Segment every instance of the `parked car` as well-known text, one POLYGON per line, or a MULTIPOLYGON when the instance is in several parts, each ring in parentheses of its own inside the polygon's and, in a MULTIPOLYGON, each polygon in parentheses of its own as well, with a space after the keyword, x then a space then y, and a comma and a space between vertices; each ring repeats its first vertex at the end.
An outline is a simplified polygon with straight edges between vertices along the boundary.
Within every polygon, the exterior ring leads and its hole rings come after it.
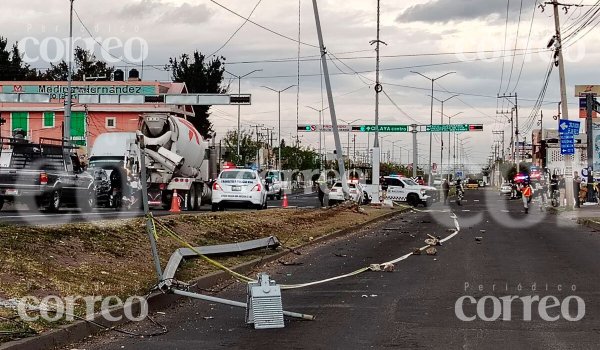
POLYGON ((41 138, 39 144, 20 139, 10 139, 2 138, 3 152, 7 154, 4 158, 9 166, 0 168, 0 210, 5 202, 23 202, 38 209, 55 212, 64 207, 78 207, 85 211, 91 211, 96 205, 96 190, 93 177, 82 169, 79 159, 73 152, 74 147, 66 144, 64 140, 41 138))
POLYGON ((509 183, 503 183, 500 187, 499 194, 502 195, 510 195, 512 190, 512 185, 509 183))
MULTIPOLYGON (((348 181, 349 192, 350 200, 362 204, 364 203, 365 194, 366 190, 362 186, 362 185, 356 182, 348 181)), ((329 204, 332 205, 345 201, 344 195, 342 187, 342 182, 338 181, 333 186, 330 191, 329 196, 329 204)))
POLYGON ((108 174, 105 169, 99 168, 89 168, 85 171, 90 174, 94 180, 95 193, 96 197, 96 207, 105 208, 114 208, 114 201, 112 197, 113 194, 111 185, 108 174))
POLYGON ((212 187, 212 211, 222 211, 227 207, 251 207, 259 210, 267 208, 267 198, 266 181, 263 181, 256 170, 248 169, 229 169, 221 172, 212 187))
POLYGON ((287 190, 291 190, 291 183, 286 177, 286 173, 282 171, 276 170, 270 170, 265 173, 265 178, 273 178, 273 189, 269 194, 270 198, 272 199, 276 197, 279 201, 283 197, 283 193, 287 190))

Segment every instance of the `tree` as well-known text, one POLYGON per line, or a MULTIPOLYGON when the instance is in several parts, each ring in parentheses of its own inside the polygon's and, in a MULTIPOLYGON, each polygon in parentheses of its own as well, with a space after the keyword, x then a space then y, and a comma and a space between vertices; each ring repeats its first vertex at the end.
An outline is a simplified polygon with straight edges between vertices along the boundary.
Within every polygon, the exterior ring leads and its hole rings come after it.
POLYGON ((17 43, 13 44, 12 48, 8 49, 8 42, 6 38, 0 36, 0 81, 13 81, 34 80, 38 79, 37 71, 35 69, 31 69, 29 65, 23 62, 21 54, 18 48, 17 43))
MULTIPOLYGON (((172 71, 172 77, 175 82, 185 82, 189 93, 211 93, 218 94, 225 93, 226 89, 221 86, 224 72, 224 57, 219 57, 206 61, 205 56, 195 50, 191 57, 187 54, 183 54, 178 58, 169 58, 169 65, 172 71)), ((191 118, 190 121, 197 129, 203 137, 209 138, 212 131, 212 124, 209 119, 210 114, 209 112, 210 106, 197 105, 192 107, 194 108, 195 118, 191 118)))
MULTIPOLYGON (((80 47, 76 47, 74 55, 74 61, 75 65, 72 79, 76 81, 83 81, 85 77, 91 77, 106 76, 108 79, 114 71, 114 67, 110 67, 106 62, 99 61, 93 53, 80 47)), ((68 79, 68 63, 63 60, 56 65, 51 63, 51 67, 42 74, 41 75, 42 80, 65 81, 68 79)))
MULTIPOLYGON (((306 148, 299 146, 286 146, 282 139, 282 168, 286 169, 295 170, 301 170, 316 169, 320 168, 320 164, 318 155, 314 150, 310 148, 306 148)), ((275 149, 273 153, 278 154, 278 149, 275 149)))
POLYGON ((250 162, 250 160, 256 160, 256 155, 261 145, 255 140, 255 136, 253 133, 243 130, 240 133, 240 158, 237 157, 237 130, 232 130, 227 132, 222 141, 223 155, 223 160, 233 162, 239 165, 244 165, 250 162))

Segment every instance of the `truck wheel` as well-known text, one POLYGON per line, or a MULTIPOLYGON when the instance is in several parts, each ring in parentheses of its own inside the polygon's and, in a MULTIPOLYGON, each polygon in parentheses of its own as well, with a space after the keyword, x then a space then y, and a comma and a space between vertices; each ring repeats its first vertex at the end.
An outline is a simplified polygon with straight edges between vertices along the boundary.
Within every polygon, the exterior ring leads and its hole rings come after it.
POLYGON ((415 207, 417 206, 419 201, 418 202, 418 197, 414 194, 409 194, 407 198, 407 203, 411 206, 415 207))
POLYGON ((193 210, 200 210, 200 209, 202 205, 202 187, 200 186, 195 186, 195 192, 193 200, 193 210))
POLYGON ((277 200, 281 200, 283 196, 283 192, 282 190, 277 194, 276 198, 277 196, 277 200))
POLYGON ((216 212, 220 209, 219 208, 218 204, 213 203, 211 208, 212 212, 216 212))
POLYGON ((188 193, 187 198, 187 202, 186 204, 187 210, 191 211, 193 210, 197 210, 196 203, 197 193, 195 185, 192 184, 188 193))
POLYGON ((88 192, 86 196, 79 196, 79 201, 81 210, 84 212, 88 213, 93 211, 96 206, 96 202, 95 191, 93 190, 88 192))
POLYGON ((58 212, 62 203, 62 198, 60 190, 54 190, 51 194, 49 200, 48 211, 53 212, 58 212))
POLYGON ((0 196, 0 210, 1 210, 3 206, 5 201, 4 198, 5 197, 0 196))

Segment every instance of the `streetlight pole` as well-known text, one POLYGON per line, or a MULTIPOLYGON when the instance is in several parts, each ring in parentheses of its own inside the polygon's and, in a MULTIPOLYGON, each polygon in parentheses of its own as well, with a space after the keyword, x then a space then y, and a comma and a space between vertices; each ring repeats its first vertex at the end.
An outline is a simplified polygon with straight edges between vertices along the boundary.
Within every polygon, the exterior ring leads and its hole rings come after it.
MULTIPOLYGON (((449 132, 448 135, 448 158, 447 156, 448 164, 448 168, 450 168, 451 160, 451 148, 452 150, 451 136, 457 137, 456 136, 453 132, 449 132)), ((442 115, 446 116, 448 119, 448 125, 452 124, 451 123, 451 119, 463 113, 464 112, 458 112, 451 116, 446 115, 442 113, 442 115)), ((447 178, 449 182, 450 180, 450 172, 448 172, 448 176, 447 178)))
POLYGON ((361 120, 360 118, 358 119, 356 119, 350 122, 340 119, 338 120, 344 123, 348 126, 347 135, 347 149, 348 163, 348 167, 349 169, 351 165, 350 158, 350 139, 351 125, 356 122, 361 120))
POLYGON ((278 143, 279 141, 278 150, 278 170, 280 171, 282 170, 281 161, 281 139, 282 141, 281 134, 281 100, 280 95, 281 97, 281 92, 283 92, 297 85, 294 85, 291 85, 286 88, 281 90, 277 90, 270 87, 264 86, 261 87, 268 89, 277 93, 278 95, 278 139, 279 137, 278 143))
MULTIPOLYGON (((430 119, 430 125, 434 124, 433 123, 433 110, 434 88, 434 83, 435 81, 444 77, 450 74, 457 73, 453 71, 452 72, 448 72, 442 75, 435 78, 430 78, 426 76, 421 73, 415 71, 411 71, 411 73, 415 73, 431 81, 431 88, 430 119)), ((432 133, 430 133, 429 142, 429 165, 428 167, 429 171, 428 184, 431 185, 432 181, 432 133)))
POLYGON ((321 144, 322 138, 322 125, 323 127, 322 120, 322 112, 330 107, 326 107, 321 109, 314 108, 309 106, 306 106, 306 107, 318 112, 319 114, 319 141, 318 145, 319 149, 320 169, 321 171, 322 169, 323 158, 322 155, 322 142, 321 144))
MULTIPOLYGON (((237 147, 237 162, 235 163, 239 162, 240 158, 240 135, 241 129, 240 131, 241 125, 241 105, 238 104, 237 127, 237 135, 236 139, 237 147)), ((243 75, 236 75, 226 70, 224 71, 227 73, 238 79, 238 95, 242 94, 241 93, 241 79, 253 73, 260 71, 262 71, 262 69, 257 69, 243 75)))
POLYGON ((71 141, 71 121, 72 99, 72 62, 74 58, 73 51, 73 6, 74 0, 70 0, 70 15, 69 38, 69 44, 68 51, 69 55, 68 60, 67 88, 67 95, 65 101, 65 105, 63 125, 63 134, 68 143, 72 142, 71 141))
MULTIPOLYGON (((440 150, 440 184, 443 177, 443 147, 444 149, 443 140, 443 133, 440 133, 440 141, 441 145, 440 150)), ((432 96, 434 99, 441 103, 441 110, 440 115, 441 125, 443 125, 444 109, 444 103, 449 100, 455 97, 460 96, 455 94, 446 99, 442 100, 436 98, 432 96)))

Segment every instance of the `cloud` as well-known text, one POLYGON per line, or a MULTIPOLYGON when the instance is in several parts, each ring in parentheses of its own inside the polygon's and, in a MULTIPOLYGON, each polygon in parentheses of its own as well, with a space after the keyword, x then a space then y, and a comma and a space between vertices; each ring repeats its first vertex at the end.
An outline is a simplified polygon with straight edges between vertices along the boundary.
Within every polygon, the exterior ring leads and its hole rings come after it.
POLYGON ((208 21, 212 15, 212 11, 204 4, 195 5, 191 5, 187 3, 183 3, 183 4, 177 7, 170 5, 171 9, 166 11, 161 17, 161 21, 175 23, 196 24, 208 21))
POLYGON ((142 18, 152 18, 164 23, 179 24, 179 23, 190 24, 195 24, 207 22, 212 17, 212 11, 204 4, 192 5, 188 3, 184 3, 178 6, 174 4, 164 3, 159 0, 141 0, 124 6, 115 13, 121 19, 142 18))
POLYGON ((117 15, 122 18, 135 18, 144 17, 149 15, 155 10, 159 7, 166 5, 160 3, 160 1, 156 0, 143 0, 138 2, 128 4, 118 11, 117 10, 117 15))
MULTIPOLYGON (((452 21, 464 21, 489 18, 505 18, 506 14, 507 0, 488 0, 484 1, 478 0, 435 0, 420 4, 414 5, 409 7, 397 17, 397 22, 422 22, 445 23, 452 21)), ((520 1, 514 1, 510 6, 509 15, 509 20, 517 20, 520 7, 520 1)), ((533 1, 523 0, 523 11, 530 10, 533 4, 533 1)))

